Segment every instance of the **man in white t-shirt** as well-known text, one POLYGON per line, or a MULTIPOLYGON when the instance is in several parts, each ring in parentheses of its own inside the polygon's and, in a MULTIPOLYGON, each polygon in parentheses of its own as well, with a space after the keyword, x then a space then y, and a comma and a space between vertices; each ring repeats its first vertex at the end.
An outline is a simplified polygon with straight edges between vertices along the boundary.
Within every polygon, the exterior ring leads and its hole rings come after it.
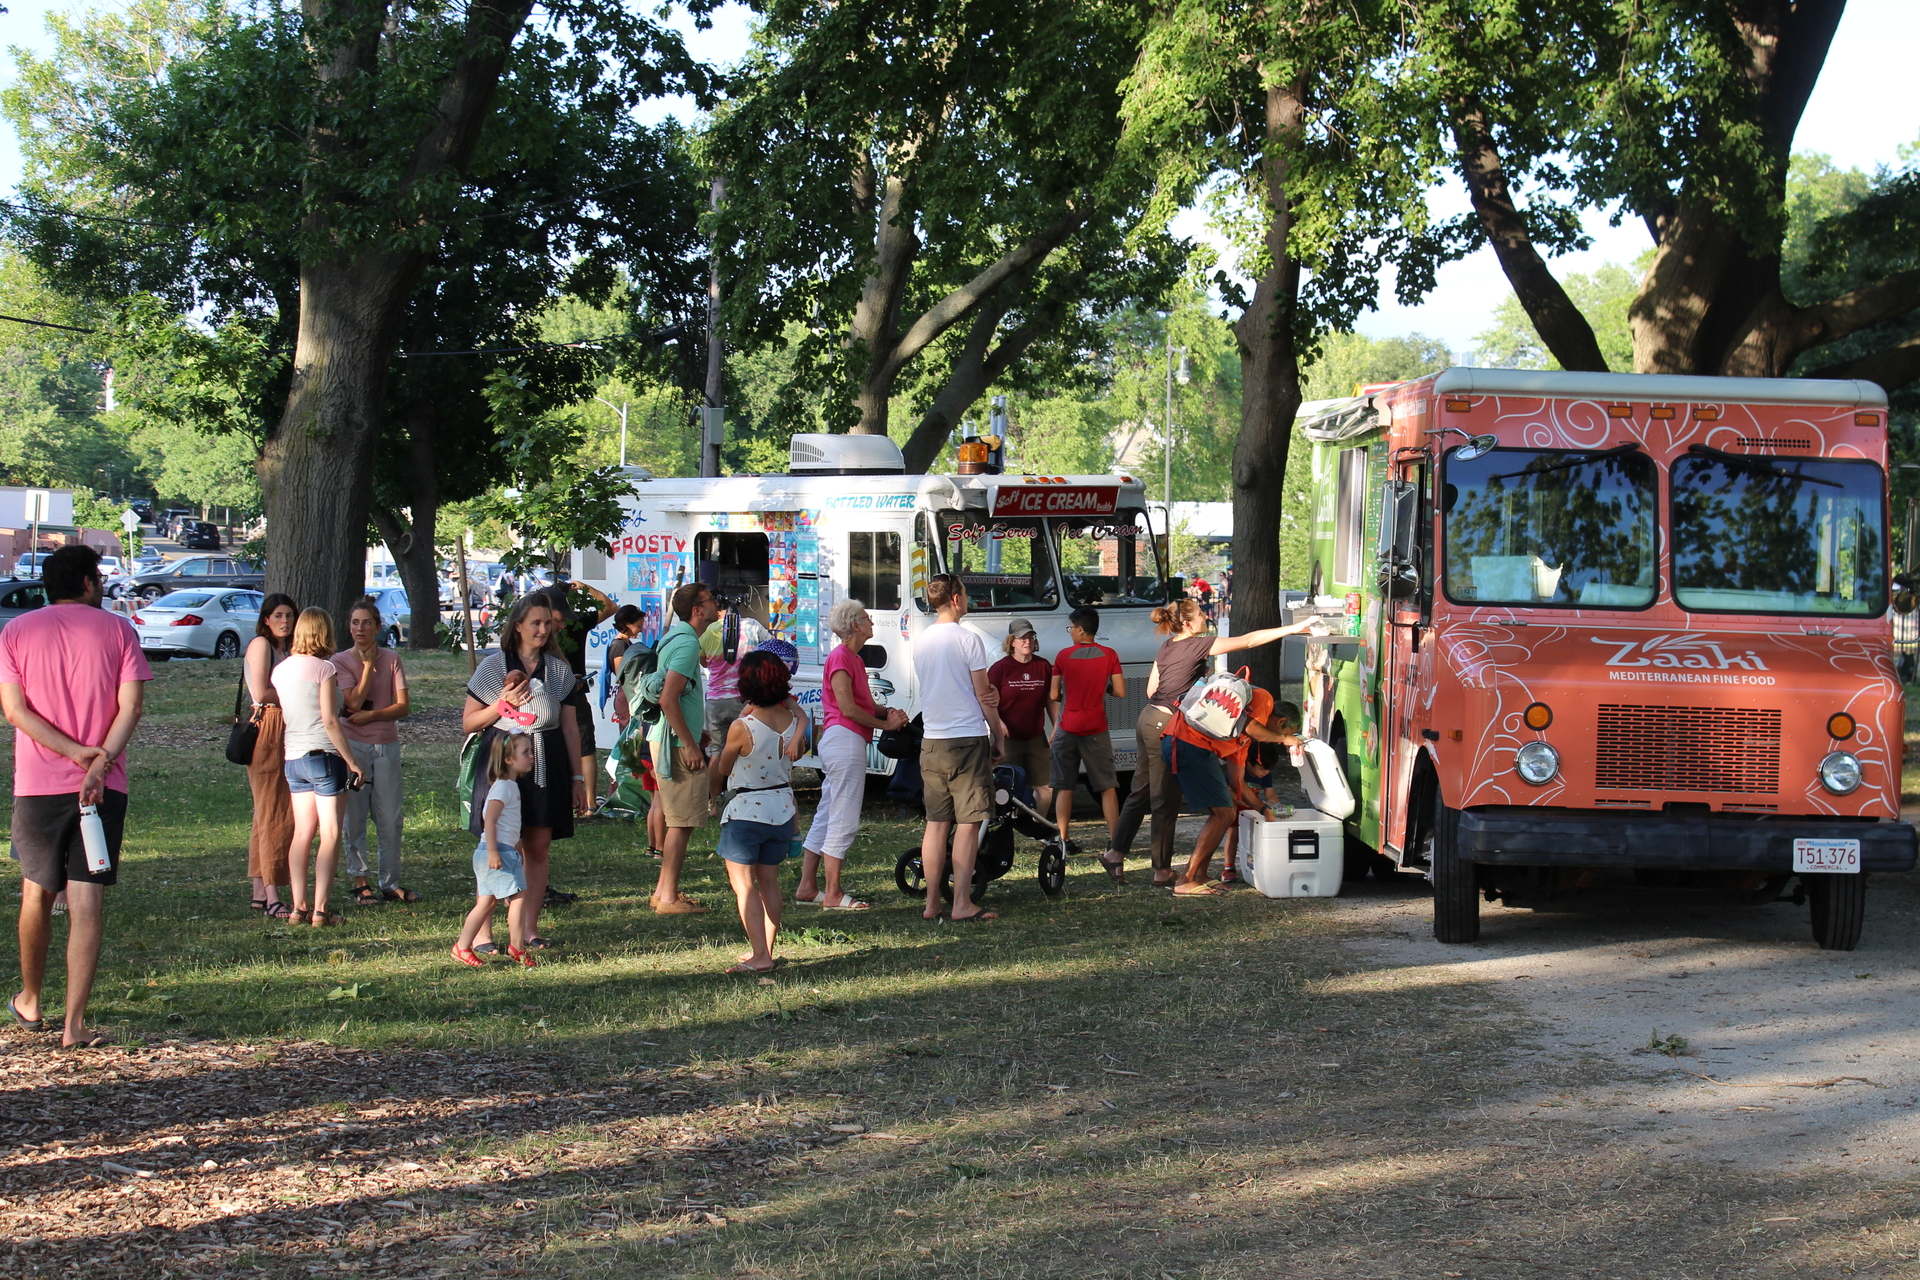
POLYGON ((939 918, 949 833, 952 838, 953 886, 952 922, 963 923, 997 919, 997 915, 972 903, 971 891, 981 823, 990 817, 993 764, 1004 755, 1004 730, 998 714, 998 696, 986 677, 990 663, 986 643, 978 633, 959 624, 969 608, 964 586, 955 575, 941 573, 928 581, 924 598, 938 613, 938 622, 917 638, 913 653, 924 731, 920 762, 927 822, 921 849, 926 884, 925 919, 939 918))

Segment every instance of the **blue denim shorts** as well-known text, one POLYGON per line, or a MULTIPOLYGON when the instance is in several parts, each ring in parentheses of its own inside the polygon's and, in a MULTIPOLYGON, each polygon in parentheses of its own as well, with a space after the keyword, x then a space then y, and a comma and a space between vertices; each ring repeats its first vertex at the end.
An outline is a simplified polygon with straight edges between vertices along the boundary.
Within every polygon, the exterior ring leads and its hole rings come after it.
POLYGON ((1188 813, 1206 813, 1215 808, 1233 808, 1235 803, 1230 792, 1222 759, 1212 751, 1175 737, 1170 733, 1161 737, 1162 759, 1171 767, 1167 779, 1177 783, 1183 795, 1188 813))
POLYGON ((745 865, 778 866, 789 856, 796 829, 796 820, 773 824, 744 820, 722 822, 718 846, 718 854, 727 861, 745 865))
POLYGON ((476 848, 473 860, 477 896, 506 900, 526 890, 525 874, 520 854, 512 847, 501 847, 499 851, 502 867, 497 870, 490 868, 488 852, 484 840, 476 848))
POLYGON ((346 791, 350 773, 344 759, 334 752, 328 751, 296 757, 285 762, 283 771, 291 793, 309 792, 328 797, 343 795, 346 791))

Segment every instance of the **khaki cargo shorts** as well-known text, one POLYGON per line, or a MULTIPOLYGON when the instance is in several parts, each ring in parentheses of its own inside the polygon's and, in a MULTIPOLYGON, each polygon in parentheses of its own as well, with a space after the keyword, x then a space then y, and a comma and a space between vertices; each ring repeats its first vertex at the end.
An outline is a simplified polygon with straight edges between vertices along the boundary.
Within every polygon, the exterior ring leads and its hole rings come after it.
POLYGON ((923 739, 920 759, 926 819, 930 822, 974 823, 986 820, 991 815, 992 766, 991 738, 983 737, 961 739, 923 739))

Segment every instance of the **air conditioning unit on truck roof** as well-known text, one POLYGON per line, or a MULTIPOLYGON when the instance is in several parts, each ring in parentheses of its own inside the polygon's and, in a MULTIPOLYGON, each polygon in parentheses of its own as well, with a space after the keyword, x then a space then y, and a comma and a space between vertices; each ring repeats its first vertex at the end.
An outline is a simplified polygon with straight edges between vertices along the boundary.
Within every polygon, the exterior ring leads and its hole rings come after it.
POLYGON ((902 452, 892 440, 884 436, 799 433, 792 437, 790 449, 790 473, 794 475, 903 475, 906 471, 902 452))

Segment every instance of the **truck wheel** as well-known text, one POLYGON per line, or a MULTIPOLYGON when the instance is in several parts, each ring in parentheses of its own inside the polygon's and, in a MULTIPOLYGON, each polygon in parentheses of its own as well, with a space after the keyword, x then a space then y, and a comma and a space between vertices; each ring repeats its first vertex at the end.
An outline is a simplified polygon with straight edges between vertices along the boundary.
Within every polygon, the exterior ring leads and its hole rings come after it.
POLYGON ((1863 874, 1814 874, 1801 877, 1808 890, 1813 936, 1818 946, 1823 950, 1852 951, 1857 947, 1864 921, 1865 879, 1863 874))
POLYGON ((1445 807, 1437 798, 1430 873, 1434 897, 1434 937, 1442 943, 1457 944, 1477 941, 1480 932, 1479 899, 1475 864, 1460 858, 1457 849, 1459 811, 1445 807))

